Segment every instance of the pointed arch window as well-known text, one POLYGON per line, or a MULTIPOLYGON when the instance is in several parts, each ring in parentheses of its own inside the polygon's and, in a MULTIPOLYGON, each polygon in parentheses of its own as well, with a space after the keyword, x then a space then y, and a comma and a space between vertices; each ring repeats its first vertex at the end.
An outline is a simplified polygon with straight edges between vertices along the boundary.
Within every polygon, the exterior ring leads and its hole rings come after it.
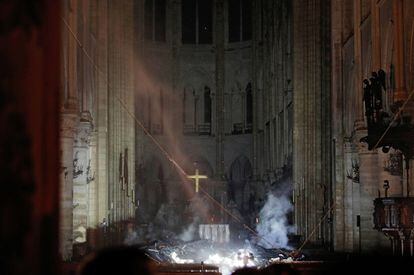
POLYGON ((211 44, 213 35, 212 34, 212 28, 213 24, 212 20, 213 6, 213 0, 182 0, 182 42, 185 44, 211 44))
POLYGON ((212 107, 211 92, 210 88, 207 86, 205 86, 204 91, 204 122, 207 123, 211 123, 212 117, 212 107))
POLYGON ((163 91, 161 88, 159 91, 158 105, 158 109, 157 111, 159 112, 157 122, 155 126, 154 124, 154 133, 157 134, 163 134, 163 127, 164 109, 164 104, 163 91))
POLYGON ((187 135, 195 134, 196 133, 197 123, 197 112, 196 114, 197 106, 197 98, 195 90, 191 87, 187 88, 184 88, 183 95, 183 107, 182 111, 183 125, 183 133, 187 135))
POLYGON ((153 134, 163 134, 164 112, 164 105, 163 90, 161 89, 160 88, 158 93, 148 93, 148 126, 148 130, 153 134))
POLYGON ((252 11, 251 0, 229 0, 228 9, 228 24, 229 38, 229 42, 233 42, 246 41, 251 40, 252 36, 252 11))
POLYGON ((145 22, 144 29, 145 38, 149 40, 157 41, 161 42, 165 42, 166 38, 166 0, 145 0, 144 7, 144 11, 145 13, 144 18, 145 22))
POLYGON ((203 101, 204 103, 204 123, 198 125, 198 134, 203 135, 210 135, 211 133, 212 110, 212 108, 211 89, 207 86, 205 86, 204 89, 203 101))
POLYGON ((146 0, 144 4, 145 17, 144 15, 145 25, 144 24, 145 29, 145 38, 148 39, 152 40, 153 36, 153 25, 154 21, 153 16, 154 16, 153 11, 153 0, 146 0))

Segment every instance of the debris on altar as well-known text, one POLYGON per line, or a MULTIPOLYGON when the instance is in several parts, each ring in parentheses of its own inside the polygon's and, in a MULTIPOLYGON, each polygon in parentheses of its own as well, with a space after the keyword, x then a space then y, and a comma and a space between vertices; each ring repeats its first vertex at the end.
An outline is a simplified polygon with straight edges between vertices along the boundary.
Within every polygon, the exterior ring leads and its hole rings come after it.
POLYGON ((231 274, 234 270, 245 267, 250 267, 263 268, 277 262, 291 262, 304 260, 305 256, 301 253, 296 253, 292 250, 277 248, 265 248, 253 240, 247 239, 243 241, 230 241, 228 225, 222 224, 215 225, 199 224, 199 239, 186 242, 179 239, 172 232, 164 232, 163 237, 145 244, 135 244, 145 251, 148 256, 156 262, 163 266, 167 264, 197 264, 203 266, 217 266, 222 275, 231 274))

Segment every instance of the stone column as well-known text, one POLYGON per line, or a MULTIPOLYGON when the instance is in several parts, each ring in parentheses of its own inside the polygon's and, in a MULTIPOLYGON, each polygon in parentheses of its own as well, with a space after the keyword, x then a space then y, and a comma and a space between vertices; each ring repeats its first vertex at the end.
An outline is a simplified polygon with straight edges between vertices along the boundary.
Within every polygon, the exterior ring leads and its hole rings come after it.
POLYGON ((294 189, 295 203, 295 224, 297 228, 297 234, 304 235, 305 233, 305 216, 303 211, 305 202, 304 177, 302 173, 305 166, 304 161, 298 157, 304 153, 304 144, 301 140, 303 141, 302 136, 304 128, 304 123, 302 115, 304 111, 304 106, 303 79, 303 73, 302 71, 304 58, 301 50, 297 50, 301 46, 301 42, 297 39, 300 34, 300 27, 296 18, 303 18, 302 9, 294 8, 301 6, 297 3, 293 2, 294 7, 293 10, 294 17, 293 21, 293 33, 294 47, 293 51, 294 61, 293 70, 298 82, 294 77, 294 89, 293 96, 294 94, 293 102, 294 106, 293 131, 293 180, 295 185, 294 189))
POLYGON ((98 189, 97 192, 98 199, 97 203, 98 217, 98 222, 102 222, 104 218, 108 222, 108 211, 109 207, 108 198, 108 163, 109 159, 108 152, 108 106, 109 102, 108 97, 108 0, 99 0, 97 4, 98 26, 99 26, 97 34, 97 64, 101 72, 98 77, 97 86, 98 91, 96 100, 97 108, 97 118, 95 119, 97 135, 97 167, 95 180, 96 180, 98 189))
POLYGON ((124 116, 123 120, 124 130, 123 145, 124 155, 127 149, 127 175, 125 175, 125 180, 126 190, 124 190, 124 202, 126 219, 130 219, 134 217, 134 207, 131 201, 131 196, 133 188, 133 184, 135 183, 135 154, 134 150, 135 146, 135 127, 138 127, 132 115, 135 114, 134 93, 134 81, 135 75, 133 58, 134 60, 134 24, 133 1, 129 0, 125 6, 124 10, 126 19, 125 26, 126 31, 125 38, 125 44, 127 48, 125 52, 125 70, 124 68, 125 76, 125 100, 127 104, 128 111, 123 110, 124 116))
MULTIPOLYGON (((134 146, 134 134, 132 130, 135 126, 135 122, 133 118, 134 110, 134 103, 132 98, 133 92, 133 39, 132 0, 110 1, 107 10, 107 22, 108 30, 106 35, 107 51, 107 57, 108 66, 104 69, 106 70, 108 79, 106 88, 107 92, 105 100, 107 105, 106 111, 107 119, 106 123, 107 139, 106 155, 107 157, 107 166, 102 168, 106 169, 108 177, 108 194, 110 214, 110 222, 118 223, 120 221, 127 218, 129 213, 127 197, 122 167, 123 167, 123 156, 126 148, 130 153, 134 146)), ((132 182, 134 182, 133 165, 129 162, 129 175, 132 182)))
POLYGON ((371 20, 372 48, 372 72, 377 71, 380 69, 387 69, 385 68, 381 68, 381 44, 380 23, 380 13, 377 0, 371 0, 371 20))
POLYGON ((224 174, 224 98, 225 76, 225 54, 224 50, 225 44, 225 37, 224 32, 225 28, 224 17, 224 0, 215 0, 215 9, 216 13, 215 22, 215 52, 216 64, 215 62, 216 70, 215 78, 216 84, 216 113, 217 111, 216 122, 217 127, 216 134, 216 174, 220 179, 224 174))
POLYGON ((365 128, 364 115, 363 111, 362 100, 363 93, 362 88, 363 75, 361 55, 362 50, 361 49, 361 31, 360 27, 361 23, 361 0, 354 0, 353 8, 354 7, 353 13, 354 15, 354 48, 355 78, 355 86, 357 97, 360 95, 361 100, 357 100, 355 103, 355 107, 357 115, 356 114, 357 119, 355 122, 355 130, 357 131, 366 129, 365 128))
POLYGON ((97 132, 93 131, 90 135, 89 152, 90 153, 89 158, 90 162, 86 171, 86 178, 88 186, 88 217, 87 224, 88 228, 95 228, 99 225, 98 210, 98 188, 97 181, 95 180, 97 165, 97 132))
POLYGON ((76 128, 78 121, 78 117, 75 112, 68 112, 61 114, 60 134, 61 152, 62 152, 61 159, 61 164, 62 170, 60 184, 61 184, 60 191, 61 195, 60 212, 60 250, 63 260, 70 260, 72 256, 73 230, 73 188, 73 145, 76 128))
POLYGON ((352 141, 348 141, 344 143, 344 161, 343 170, 345 170, 342 176, 341 193, 338 192, 336 199, 337 203, 336 202, 337 207, 336 212, 342 211, 342 215, 335 216, 337 223, 341 222, 343 223, 341 227, 335 229, 335 235, 343 234, 343 248, 335 247, 341 251, 352 252, 357 252, 359 247, 353 247, 360 242, 355 243, 354 239, 358 238, 359 231, 357 231, 355 219, 358 212, 359 215, 359 197, 360 181, 357 180, 358 175, 354 169, 358 166, 360 162, 358 157, 356 145, 352 141), (357 190, 358 197, 354 194, 354 190, 357 190), (341 205, 341 209, 337 209, 340 207, 341 205))
MULTIPOLYGON (((360 224, 359 233, 357 233, 361 247, 360 246, 360 251, 365 252, 373 252, 373 250, 378 248, 381 244, 381 240, 385 238, 383 234, 373 229, 373 220, 374 206, 373 201, 378 195, 378 184, 379 178, 378 169, 379 165, 378 160, 378 155, 375 150, 369 151, 366 144, 359 143, 358 151, 361 165, 360 170, 360 191, 359 189, 360 196, 359 200, 360 208, 360 224)), ((356 140, 360 140, 361 136, 356 136, 356 140)), ((366 136, 366 133, 362 136, 366 136)))
MULTIPOLYGON (((107 110, 107 124, 105 130, 107 133, 106 143, 107 141, 106 153, 107 161, 105 169, 108 176, 107 186, 108 210, 108 222, 111 227, 115 222, 118 216, 116 211, 118 208, 117 201, 117 188, 119 185, 119 180, 117 172, 119 169, 119 152, 117 149, 117 138, 118 128, 117 119, 119 102, 116 96, 119 91, 119 56, 116 54, 119 54, 121 44, 119 43, 120 37, 119 38, 120 32, 119 26, 120 16, 118 9, 119 4, 114 1, 108 1, 107 10, 107 33, 105 34, 107 39, 107 78, 107 110)), ((111 233, 111 243, 113 237, 111 233)))
POLYGON ((66 23, 62 25, 63 40, 65 49, 62 55, 64 68, 63 86, 66 93, 62 101, 61 112, 60 139, 62 156, 61 161, 62 172, 61 176, 60 189, 61 197, 60 228, 60 250, 63 260, 70 260, 72 256, 73 232, 73 149, 74 137, 79 118, 78 113, 78 102, 77 98, 78 90, 77 81, 78 83, 77 72, 77 53, 78 45, 76 40, 70 31, 77 32, 77 1, 73 0, 68 0, 63 6, 66 23))
POLYGON ((91 161, 89 144, 90 146, 90 137, 92 128, 92 124, 88 121, 81 121, 77 129, 74 141, 73 154, 73 233, 74 243, 81 243, 86 242, 86 232, 88 225, 89 189, 89 175, 91 161))
MULTIPOLYGON (((144 0, 134 1, 135 9, 134 7, 135 12, 134 21, 135 31, 134 35, 135 39, 134 54, 134 70, 136 74, 134 79, 135 97, 134 101, 137 118, 143 119, 141 110, 142 106, 141 98, 143 97, 143 84, 141 80, 143 79, 142 68, 143 65, 141 61, 144 54, 144 0)), ((135 137, 136 141, 135 146, 135 168, 137 182, 133 182, 134 184, 133 203, 134 201, 134 214, 136 219, 138 217, 135 213, 136 212, 135 208, 138 207, 136 199, 136 194, 141 191, 140 187, 142 183, 143 175, 140 174, 143 173, 142 165, 143 161, 144 142, 146 138, 140 126, 135 125, 135 137)), ((176 7, 171 2, 170 4, 176 7)))
POLYGON ((404 75, 405 75, 404 66, 404 23, 403 0, 393 0, 393 7, 394 33, 393 31, 394 38, 395 60, 395 89, 394 102, 402 101, 407 98, 407 94, 404 75))
POLYGON ((67 16, 66 21, 68 25, 64 24, 62 26, 63 30, 63 34, 67 37, 67 41, 66 54, 68 55, 63 57, 67 60, 67 70, 65 78, 67 79, 66 83, 67 87, 67 97, 65 100, 64 105, 65 109, 70 110, 77 112, 78 106, 78 97, 77 99, 78 91, 77 62, 78 48, 78 44, 75 38, 73 37, 72 32, 77 33, 77 0, 69 0, 68 9, 66 12, 67 16))
MULTIPOLYGON (((179 56, 180 54, 180 50, 181 36, 180 25, 181 5, 180 1, 175 0, 170 3, 166 4, 170 6, 171 13, 169 18, 171 21, 171 27, 170 31, 171 33, 170 37, 171 49, 171 56, 172 86, 172 95, 176 95, 176 97, 181 99, 182 95, 182 91, 179 90, 179 82, 180 74, 179 76, 180 60, 179 56)), ((182 117, 182 113, 175 110, 172 110, 174 113, 174 117, 171 121, 173 125, 177 125, 183 130, 184 124, 182 117)), ((184 110, 185 106, 182 106, 176 109, 179 110, 184 110)), ((179 132, 179 137, 183 133, 180 131, 176 131, 179 132)), ((182 103, 182 99, 178 103, 180 106, 182 103)))
POLYGON ((295 218, 299 232, 306 238, 314 229, 316 233, 311 236, 311 241, 331 241, 324 237, 329 230, 326 221, 319 226, 319 222, 330 207, 329 195, 330 185, 331 142, 330 131, 331 117, 330 108, 331 102, 330 97, 331 93, 330 80, 330 53, 327 44, 330 40, 329 30, 330 2, 325 0, 311 1, 295 0, 293 4, 293 39, 294 63, 293 67, 294 73, 294 90, 293 95, 294 117, 293 140, 294 144, 293 161, 293 179, 296 189, 302 190, 298 185, 303 183, 303 191, 297 199, 295 205, 295 209, 302 209, 295 218))
MULTIPOLYGON (((332 136, 333 134, 333 149, 335 153, 333 157, 333 166, 334 168, 332 180, 334 181, 335 190, 332 190, 333 196, 335 197, 336 205, 333 223, 335 232, 334 239, 334 250, 343 250, 346 244, 346 235, 344 226, 345 218, 345 210, 343 198, 345 190, 344 185, 344 181, 345 177, 343 172, 345 153, 346 148, 349 148, 343 140, 343 127, 333 127, 332 136)), ((342 74, 343 70, 342 65, 342 48, 343 22, 342 13, 343 1, 339 0, 333 0, 331 6, 332 25, 331 36, 332 58, 332 114, 333 120, 341 120, 343 116, 343 84, 342 74)))
MULTIPOLYGON (((405 67, 404 52, 405 49, 404 44, 404 0, 393 0, 393 6, 394 46, 395 83, 394 102, 404 102, 408 97, 408 92, 406 88, 405 73, 405 67)), ((407 170, 404 169, 404 176, 403 191, 404 195, 409 196, 414 196, 414 159, 409 159, 409 175, 406 174, 407 170), (409 180, 409 186, 407 186, 407 177, 409 180)), ((404 117, 410 115, 412 118, 414 115, 414 105, 413 96, 411 98, 405 107, 403 113, 404 117)))

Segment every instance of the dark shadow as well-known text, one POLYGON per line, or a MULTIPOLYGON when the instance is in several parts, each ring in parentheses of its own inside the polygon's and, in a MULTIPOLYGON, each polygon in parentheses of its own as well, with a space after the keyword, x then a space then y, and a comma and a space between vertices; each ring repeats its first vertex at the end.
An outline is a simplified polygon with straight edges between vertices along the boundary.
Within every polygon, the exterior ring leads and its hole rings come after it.
POLYGON ((153 263, 143 251, 135 247, 114 247, 105 249, 87 258, 81 267, 79 275, 102 275, 109 274, 113 275, 117 274, 122 275, 146 275, 155 274, 153 263))

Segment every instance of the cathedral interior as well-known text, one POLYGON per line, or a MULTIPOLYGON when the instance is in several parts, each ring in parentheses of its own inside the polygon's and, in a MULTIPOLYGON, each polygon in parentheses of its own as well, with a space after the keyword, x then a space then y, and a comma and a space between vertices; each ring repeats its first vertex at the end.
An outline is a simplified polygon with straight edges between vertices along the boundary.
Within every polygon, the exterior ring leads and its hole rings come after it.
MULTIPOLYGON (((138 248, 155 266, 154 274, 229 274, 244 267, 246 274, 349 274, 354 271, 346 263, 365 263, 378 274, 412 274, 414 268, 414 84, 414 0, 40 0, 0 0, 0 164, 3 184, 0 206, 0 274, 100 274, 80 271, 86 260, 112 247, 138 248), (288 264, 290 273, 277 269, 288 264)), ((145 274, 121 271, 128 258, 114 255, 104 264, 117 266, 113 274, 145 274)))

